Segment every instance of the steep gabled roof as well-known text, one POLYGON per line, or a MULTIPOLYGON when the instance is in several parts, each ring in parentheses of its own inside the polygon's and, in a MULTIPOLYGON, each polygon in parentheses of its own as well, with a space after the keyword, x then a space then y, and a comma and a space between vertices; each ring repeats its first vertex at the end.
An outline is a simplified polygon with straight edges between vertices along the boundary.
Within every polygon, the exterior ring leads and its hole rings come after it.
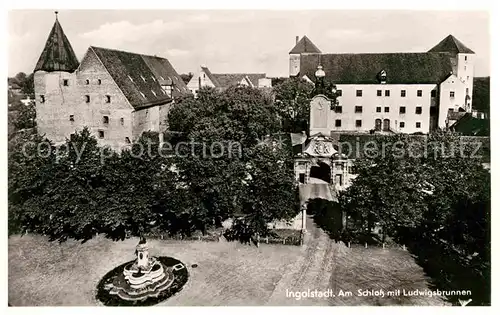
POLYGON ((209 78, 216 88, 222 87, 221 86, 217 79, 211 72, 208 68, 209 67, 204 67, 202 66, 201 68, 209 78))
POLYGON ((61 71, 72 72, 78 68, 79 63, 69 41, 64 33, 62 28, 57 18, 47 40, 44 48, 35 67, 34 72, 41 70, 49 72, 56 71, 61 71))
POLYGON ((266 73, 232 73, 230 74, 212 74, 215 78, 217 82, 219 87, 224 89, 238 84, 244 79, 248 78, 248 79, 254 87, 258 87, 258 80, 266 77, 266 73))
POLYGON ((459 53, 467 53, 474 54, 474 52, 453 36, 449 35, 445 38, 435 46, 428 51, 431 52, 448 52, 456 54, 459 53))
POLYGON ((173 99, 168 96, 161 86, 160 82, 171 80, 173 86, 172 95, 174 97, 189 93, 185 84, 167 59, 163 58, 110 49, 91 46, 90 49, 95 53, 132 106, 137 109, 148 106, 164 104, 169 102, 173 99))
POLYGON ((386 82, 389 84, 412 84, 439 83, 449 76, 453 69, 452 64, 452 56, 447 53, 363 53, 361 54, 339 54, 301 55, 301 67, 300 76, 306 75, 310 78, 315 78, 315 74, 318 64, 321 64, 328 80, 336 84, 376 84, 380 83, 377 76, 384 69, 387 76, 386 82))
POLYGON ((314 53, 321 53, 321 52, 312 42, 307 36, 303 36, 302 38, 289 53, 290 54, 314 53))

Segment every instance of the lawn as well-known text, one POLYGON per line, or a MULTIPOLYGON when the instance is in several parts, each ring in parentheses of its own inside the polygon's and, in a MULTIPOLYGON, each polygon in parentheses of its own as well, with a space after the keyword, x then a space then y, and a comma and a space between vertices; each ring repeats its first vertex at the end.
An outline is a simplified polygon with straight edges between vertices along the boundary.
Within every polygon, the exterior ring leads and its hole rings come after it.
MULTIPOLYGON (((182 291, 159 305, 347 305, 442 305, 446 303, 436 297, 342 297, 297 299, 285 296, 287 291, 327 290, 349 290, 356 294, 358 289, 382 289, 386 290, 426 288, 428 284, 423 272, 407 251, 393 249, 347 248, 334 243, 321 230, 312 228, 304 246, 294 246, 262 244, 259 248, 238 243, 164 240, 148 240, 153 255, 172 256, 182 261, 188 266, 190 277, 182 291), (198 268, 191 268, 191 264, 197 264, 198 268)), ((48 242, 45 237, 28 235, 24 236, 10 236, 9 241, 9 289, 9 303, 15 306, 81 306, 98 305, 95 299, 95 287, 102 276, 115 267, 134 258, 134 252, 138 239, 134 238, 123 241, 115 242, 99 236, 83 244, 72 240, 61 244, 48 242)))

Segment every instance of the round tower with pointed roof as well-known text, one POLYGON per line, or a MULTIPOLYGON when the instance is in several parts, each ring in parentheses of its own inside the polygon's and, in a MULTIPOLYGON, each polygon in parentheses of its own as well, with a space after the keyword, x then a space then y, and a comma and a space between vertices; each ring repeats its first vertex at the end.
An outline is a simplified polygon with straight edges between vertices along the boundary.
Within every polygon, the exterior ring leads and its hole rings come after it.
POLYGON ((75 70, 78 68, 79 64, 78 60, 68 39, 66 36, 58 19, 58 11, 55 11, 55 21, 47 39, 44 47, 34 69, 34 82, 36 109, 37 127, 39 134, 44 134, 50 137, 54 142, 64 141, 66 132, 72 130, 71 123, 72 123, 69 107, 74 106, 76 102, 75 96, 77 91, 75 70))

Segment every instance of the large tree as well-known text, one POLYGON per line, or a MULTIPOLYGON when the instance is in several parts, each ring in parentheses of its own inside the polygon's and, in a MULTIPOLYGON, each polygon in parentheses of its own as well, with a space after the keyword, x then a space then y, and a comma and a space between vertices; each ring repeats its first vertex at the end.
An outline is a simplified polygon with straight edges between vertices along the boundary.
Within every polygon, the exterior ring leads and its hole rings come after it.
POLYGON ((200 90, 197 98, 186 98, 177 103, 169 114, 168 124, 173 131, 182 133, 176 139, 177 143, 181 141, 198 144, 193 148, 184 147, 177 156, 176 161, 182 183, 186 183, 189 190, 201 203, 198 211, 201 226, 217 225, 226 219, 236 215, 252 218, 252 222, 267 222, 284 217, 288 217, 287 211, 293 208, 294 198, 288 198, 293 191, 293 177, 288 148, 283 147, 271 154, 259 146, 265 146, 271 136, 279 131, 279 115, 274 106, 271 98, 260 90, 246 87, 233 87, 223 92, 207 88, 200 90), (269 185, 269 191, 276 189, 274 196, 257 193, 257 189, 265 190, 269 185), (279 170, 284 162, 290 172, 272 172, 279 170), (270 202, 269 197, 278 198, 270 202), (269 206, 273 201, 276 206, 269 206), (288 153, 288 159, 284 159, 288 153))

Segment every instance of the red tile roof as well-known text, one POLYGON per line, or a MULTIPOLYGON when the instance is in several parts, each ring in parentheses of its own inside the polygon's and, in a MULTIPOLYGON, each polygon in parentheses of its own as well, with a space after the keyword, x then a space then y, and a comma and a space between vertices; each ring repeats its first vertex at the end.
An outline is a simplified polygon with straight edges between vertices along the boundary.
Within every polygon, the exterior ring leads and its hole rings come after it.
POLYGON ((168 82, 172 84, 172 96, 175 97, 188 94, 189 91, 182 79, 167 59, 154 56, 145 55, 122 51, 91 46, 89 49, 95 53, 132 106, 137 109, 143 107, 168 103, 172 100, 163 89, 160 82, 168 82))
POLYGON ((72 72, 78 68, 79 63, 69 41, 64 33, 62 28, 57 18, 47 40, 44 48, 35 67, 34 72, 41 70, 49 72, 56 71, 61 71, 72 72))

